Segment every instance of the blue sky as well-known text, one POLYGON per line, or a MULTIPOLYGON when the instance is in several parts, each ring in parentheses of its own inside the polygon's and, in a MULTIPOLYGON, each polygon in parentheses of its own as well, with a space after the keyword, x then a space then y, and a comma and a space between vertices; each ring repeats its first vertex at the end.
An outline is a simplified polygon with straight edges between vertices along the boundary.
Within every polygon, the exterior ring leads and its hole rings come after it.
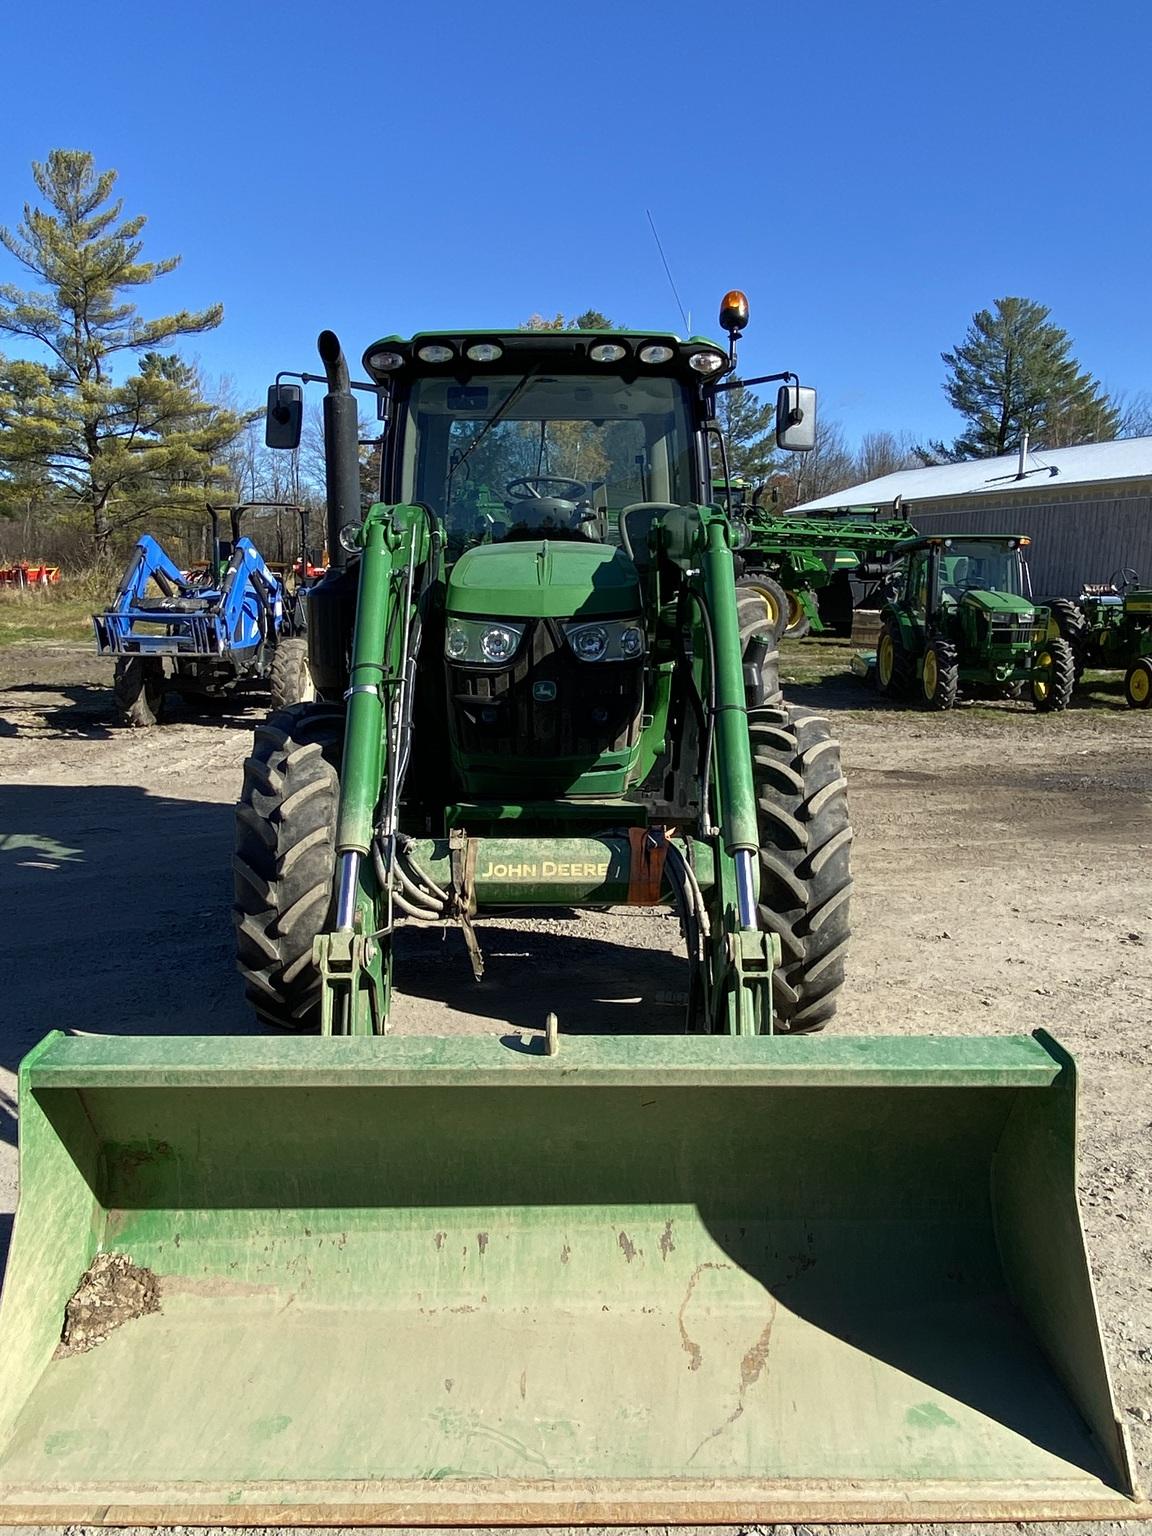
MULTIPOLYGON (((855 439, 872 428, 951 437, 959 424, 942 396, 940 351, 958 342, 973 311, 1008 293, 1038 299, 1073 336, 1078 359, 1115 391, 1152 389, 1151 6, 1131 0, 1085 4, 879 0, 707 5, 635 0, 427 0, 424 4, 219 0, 188 4, 54 1, 5 10, 0 120, 0 221, 13 225, 32 190, 28 164, 57 146, 86 148, 118 172, 128 211, 148 214, 146 256, 183 255, 183 266, 143 296, 146 313, 224 301, 222 329, 188 344, 210 376, 230 375, 242 395, 256 400, 277 368, 312 368, 316 331, 333 326, 353 357, 378 335, 446 325, 515 326, 532 313, 595 307, 638 328, 681 328, 644 211, 651 209, 694 330, 714 331, 718 298, 732 285, 749 291, 753 320, 740 357, 745 374, 791 368, 820 389, 822 406, 855 439)), ((0 281, 20 278, 2 252, 0 281)))

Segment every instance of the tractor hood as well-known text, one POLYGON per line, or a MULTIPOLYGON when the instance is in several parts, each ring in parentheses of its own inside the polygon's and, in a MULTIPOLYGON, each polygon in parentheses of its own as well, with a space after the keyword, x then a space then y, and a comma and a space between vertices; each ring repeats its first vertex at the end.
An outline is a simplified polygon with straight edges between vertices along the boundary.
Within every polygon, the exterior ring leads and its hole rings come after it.
POLYGON ((1030 599, 1012 594, 982 590, 970 590, 965 592, 961 600, 961 606, 975 609, 994 617, 1033 613, 1037 605, 1030 599))
POLYGON ((463 553, 450 572, 446 607, 450 615, 488 617, 589 617, 632 616, 642 608, 637 570, 622 550, 607 545, 583 541, 532 540, 479 546, 463 553))

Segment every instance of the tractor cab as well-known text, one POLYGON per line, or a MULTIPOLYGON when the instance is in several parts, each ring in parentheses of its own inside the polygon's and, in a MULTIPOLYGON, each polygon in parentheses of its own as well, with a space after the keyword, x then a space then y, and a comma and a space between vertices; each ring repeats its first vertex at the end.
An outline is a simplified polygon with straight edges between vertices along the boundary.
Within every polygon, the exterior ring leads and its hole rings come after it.
POLYGON ((439 332, 382 341, 367 351, 364 365, 390 397, 381 489, 383 503, 427 507, 440 531, 444 560, 440 603, 426 621, 436 643, 454 792, 469 799, 514 793, 524 800, 627 795, 650 772, 668 732, 668 660, 653 666, 654 648, 671 651, 651 536, 654 524, 677 509, 713 501, 704 431, 713 414, 707 391, 730 362, 714 343, 648 334, 538 331, 471 337, 439 332))
POLYGON ((993 615, 1030 623, 1034 606, 1023 552, 1030 541, 1021 537, 967 537, 953 536, 941 539, 929 538, 915 540, 902 547, 907 559, 904 600, 909 612, 925 624, 946 624, 964 610, 973 614, 993 615))

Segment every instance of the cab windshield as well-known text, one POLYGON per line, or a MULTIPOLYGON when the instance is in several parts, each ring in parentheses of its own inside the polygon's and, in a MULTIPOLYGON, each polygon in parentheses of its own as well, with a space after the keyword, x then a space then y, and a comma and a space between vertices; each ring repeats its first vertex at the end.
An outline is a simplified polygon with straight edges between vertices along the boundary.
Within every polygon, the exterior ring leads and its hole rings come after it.
POLYGON ((968 591, 983 591, 1015 596, 1026 596, 1023 563, 1018 549, 998 544, 975 541, 949 547, 946 543, 940 558, 940 584, 943 595, 961 596, 968 591))
POLYGON ((522 376, 488 377, 467 382, 440 377, 417 380, 408 399, 402 453, 401 498, 429 505, 444 525, 450 550, 517 537, 612 539, 620 509, 639 501, 691 502, 691 441, 682 384, 661 376, 630 381, 610 376, 560 375, 530 372, 522 376))

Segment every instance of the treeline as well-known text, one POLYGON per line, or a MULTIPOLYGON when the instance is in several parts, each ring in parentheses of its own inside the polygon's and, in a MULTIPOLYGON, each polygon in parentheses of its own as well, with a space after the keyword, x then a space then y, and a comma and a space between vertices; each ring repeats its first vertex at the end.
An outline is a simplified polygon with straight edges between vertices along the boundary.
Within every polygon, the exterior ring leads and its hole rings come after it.
MULTIPOLYGON (((30 553, 43 558, 103 558, 148 528, 163 535, 203 529, 206 502, 256 500, 317 504, 322 497, 323 457, 318 411, 312 411, 301 447, 289 455, 264 449, 260 412, 207 382, 175 345, 221 325, 223 305, 146 318, 135 300, 179 265, 179 256, 147 261, 143 254, 144 215, 125 216, 115 171, 98 171, 89 152, 59 149, 31 168, 41 202, 26 204, 15 228, 0 227, 0 242, 33 285, 0 284, 0 331, 22 355, 0 356, 0 518, 12 524, 4 553, 30 553)), ((871 432, 853 451, 836 423, 823 416, 812 453, 782 454, 775 451, 772 404, 740 386, 717 397, 730 475, 767 488, 771 501, 783 509, 904 468, 1014 451, 1026 432, 1035 448, 1152 433, 1152 400, 1112 396, 1071 356, 1071 340, 1034 300, 1006 298, 975 315, 962 342, 944 354, 946 395, 965 423, 955 441, 921 444, 889 431, 871 432)), ((613 328, 601 311, 588 310, 575 318, 532 316, 526 324, 540 328, 613 328)), ((372 450, 365 448, 365 487, 373 479, 372 450)))

